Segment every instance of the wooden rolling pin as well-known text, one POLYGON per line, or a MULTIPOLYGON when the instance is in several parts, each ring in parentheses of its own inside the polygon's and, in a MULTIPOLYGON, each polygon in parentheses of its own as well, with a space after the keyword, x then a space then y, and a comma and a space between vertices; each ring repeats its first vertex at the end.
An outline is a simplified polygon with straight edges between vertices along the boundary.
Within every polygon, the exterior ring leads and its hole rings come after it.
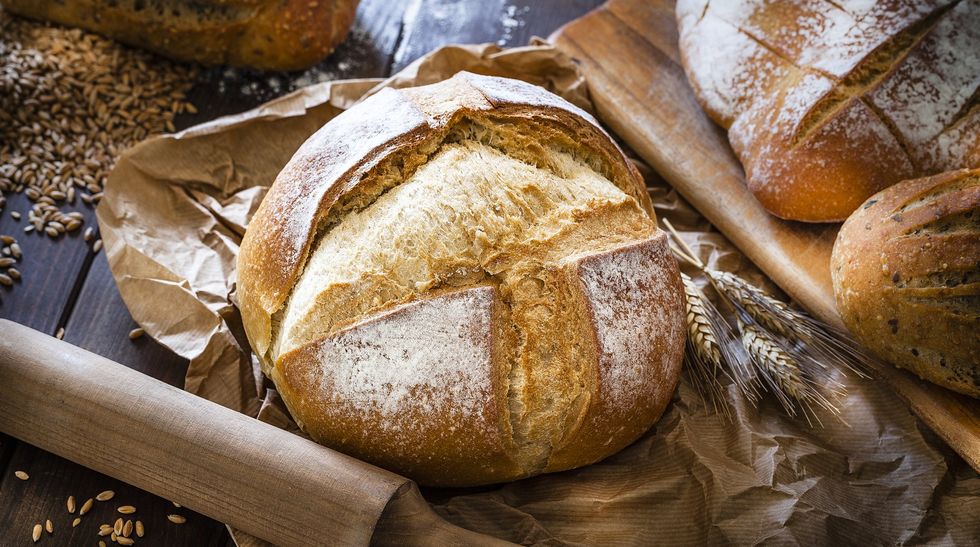
POLYGON ((131 484, 278 545, 375 544, 501 545, 506 543, 451 525, 433 513, 413 482, 188 393, 102 357, 14 322, 0 321, 0 431, 75 462, 131 484))

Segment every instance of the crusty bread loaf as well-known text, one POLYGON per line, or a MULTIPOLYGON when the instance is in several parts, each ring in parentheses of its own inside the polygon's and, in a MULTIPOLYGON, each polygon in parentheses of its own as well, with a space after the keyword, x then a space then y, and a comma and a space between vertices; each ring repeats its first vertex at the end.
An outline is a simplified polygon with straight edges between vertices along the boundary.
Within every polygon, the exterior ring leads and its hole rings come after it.
POLYGON ((873 196, 844 223, 833 250, 832 273, 837 305, 845 324, 861 343, 885 359, 930 381, 975 397, 980 397, 980 169, 956 171, 926 178, 902 182, 873 196))
POLYGON ((83 28, 138 47, 143 47, 172 58, 209 64, 225 64, 273 70, 293 70, 307 68, 327 56, 345 37, 353 21, 358 0, 71 0, 0 0, 4 8, 20 15, 83 28))
POLYGON ((682 62, 697 97, 713 120, 728 130, 729 140, 745 169, 748 186, 763 206, 779 217, 810 222, 841 221, 869 196, 899 181, 980 164, 980 3, 975 0, 885 0, 866 2, 758 2, 750 0, 678 0, 677 7, 682 62))
POLYGON ((461 73, 449 80, 425 87, 384 90, 337 117, 307 141, 280 174, 249 225, 239 256, 237 285, 245 327, 254 350, 300 426, 316 440, 431 485, 453 486, 492 483, 585 465, 615 453, 648 429, 663 412, 678 379, 684 340, 682 288, 664 233, 656 228, 649 198, 635 168, 589 115, 540 88, 517 81, 461 73))

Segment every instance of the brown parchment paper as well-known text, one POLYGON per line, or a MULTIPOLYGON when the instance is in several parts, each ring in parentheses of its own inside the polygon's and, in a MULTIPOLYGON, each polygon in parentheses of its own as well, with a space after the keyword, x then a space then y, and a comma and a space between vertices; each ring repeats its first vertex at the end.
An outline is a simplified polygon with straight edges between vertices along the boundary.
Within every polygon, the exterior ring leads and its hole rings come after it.
MULTIPOLYGON (((518 543, 541 545, 737 544, 974 544, 980 536, 980 477, 924 429, 894 395, 873 381, 849 381, 842 423, 829 418, 817 429, 783 415, 773 403, 747 406, 732 389, 727 394, 736 417, 731 421, 706 410, 685 376, 662 420, 639 441, 601 463, 576 470, 480 489, 423 491, 437 513, 456 524, 518 543)), ((543 86, 592 111, 587 86, 570 59, 546 44, 512 49, 484 46, 448 46, 429 54, 386 81, 352 80, 319 84, 298 91, 253 110, 145 142, 124 153, 109 178, 98 217, 108 259, 120 291, 135 320, 155 339, 190 360, 185 390, 284 428, 297 430, 270 383, 264 380, 248 349, 235 303, 235 259, 246 224, 281 167, 311 133, 370 91, 381 86, 409 86, 442 80, 461 70, 519 78, 543 86)), ((669 218, 705 262, 775 290, 741 254, 671 189, 641 163, 659 216, 669 218)), ((257 544, 238 533, 240 544, 257 544)))

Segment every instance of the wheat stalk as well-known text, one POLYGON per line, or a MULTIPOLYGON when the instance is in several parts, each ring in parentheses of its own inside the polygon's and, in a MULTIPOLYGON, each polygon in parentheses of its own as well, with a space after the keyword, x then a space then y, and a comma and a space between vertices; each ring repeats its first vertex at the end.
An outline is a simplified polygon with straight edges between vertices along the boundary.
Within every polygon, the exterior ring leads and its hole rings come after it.
POLYGON ((794 359, 771 339, 767 332, 752 324, 746 324, 740 318, 737 323, 743 345, 755 364, 767 373, 769 377, 773 379, 780 389, 776 391, 783 393, 794 399, 801 399, 805 389, 799 365, 794 359))
MULTIPOLYGON (((838 416, 840 412, 836 403, 847 394, 835 371, 851 370, 864 377, 870 357, 844 333, 831 328, 771 296, 735 274, 709 268, 699 260, 668 221, 663 222, 683 250, 671 244, 676 255, 701 270, 717 293, 735 311, 739 338, 735 338, 730 326, 716 309, 718 320, 712 329, 706 330, 703 318, 711 316, 694 308, 691 303, 710 304, 690 278, 685 275, 685 289, 688 299, 688 324, 691 352, 702 363, 711 362, 709 353, 717 348, 732 377, 755 404, 758 396, 757 387, 773 393, 788 414, 795 416, 800 408, 808 421, 816 418, 815 407, 822 408, 838 416), (712 336, 709 342, 701 332, 710 332, 712 336)), ((710 392, 710 387, 699 387, 699 391, 710 392)), ((699 364, 692 359, 692 369, 699 364)))
POLYGON ((730 327, 720 312, 702 292, 690 277, 681 273, 685 292, 686 314, 688 333, 686 358, 695 386, 705 402, 722 409, 730 418, 728 402, 723 396, 719 377, 723 376, 732 380, 743 395, 754 404, 759 400, 759 388, 757 379, 752 371, 748 356, 734 336, 730 327))
POLYGON ((757 323, 766 329, 794 339, 799 338, 798 334, 786 324, 793 321, 793 312, 786 304, 771 297, 761 290, 735 274, 707 268, 702 270, 712 283, 725 297, 739 304, 746 313, 757 323))
POLYGON ((740 317, 737 322, 743 344, 764 381, 775 395, 787 413, 795 415, 798 404, 807 420, 812 423, 811 417, 819 423, 819 419, 814 411, 814 405, 839 416, 839 409, 820 391, 820 387, 808 373, 808 369, 787 349, 780 340, 758 325, 751 323, 748 317, 740 317))
POLYGON ((716 412, 720 409, 727 418, 731 418, 731 412, 717 377, 722 368, 723 357, 714 332, 703 295, 690 277, 682 273, 681 276, 684 288, 688 334, 686 345, 685 360, 692 382, 706 407, 710 405, 716 412))

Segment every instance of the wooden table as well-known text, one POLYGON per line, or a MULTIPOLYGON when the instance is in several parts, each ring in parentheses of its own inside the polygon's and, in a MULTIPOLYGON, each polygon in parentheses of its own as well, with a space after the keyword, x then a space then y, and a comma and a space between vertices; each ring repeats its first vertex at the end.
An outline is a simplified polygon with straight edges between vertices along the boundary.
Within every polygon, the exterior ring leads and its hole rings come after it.
MULTIPOLYGON (((146 337, 130 341, 127 332, 136 327, 119 295, 103 253, 93 254, 81 238, 82 229, 57 241, 35 234, 23 234, 26 220, 15 221, 8 212, 20 211, 25 218, 31 204, 23 194, 7 195, 7 205, 0 217, 0 233, 16 236, 24 252, 23 280, 12 288, 0 287, 0 316, 51 334, 65 328, 65 340, 174 385, 182 385, 187 362, 146 337)), ((111 511, 117 505, 134 505, 148 532, 138 545, 233 545, 223 525, 208 518, 173 506, 170 502, 0 434, 0 536, 2 545, 29 545, 32 526, 49 518, 54 522, 55 536, 43 538, 39 544, 95 545, 99 523, 111 523, 119 516, 111 511), (100 504, 73 530, 65 499, 74 494, 78 505, 107 488, 117 492, 111 504, 100 504), (165 520, 168 513, 185 514, 188 523, 178 526, 165 520), (14 476, 15 469, 28 472, 31 478, 24 482, 14 476)), ((495 42, 508 46, 526 44, 532 36, 547 36, 559 26, 599 5, 602 0, 415 0, 408 2, 385 0, 362 0, 352 34, 336 52, 313 71, 319 80, 387 76, 401 69, 415 59, 442 44, 495 42)), ((271 75, 216 68, 205 71, 190 95, 199 113, 179 117, 175 124, 178 130, 219 116, 243 111, 291 90, 297 80, 304 81, 303 73, 271 75)), ((82 206, 87 226, 96 226, 93 208, 82 206)))

